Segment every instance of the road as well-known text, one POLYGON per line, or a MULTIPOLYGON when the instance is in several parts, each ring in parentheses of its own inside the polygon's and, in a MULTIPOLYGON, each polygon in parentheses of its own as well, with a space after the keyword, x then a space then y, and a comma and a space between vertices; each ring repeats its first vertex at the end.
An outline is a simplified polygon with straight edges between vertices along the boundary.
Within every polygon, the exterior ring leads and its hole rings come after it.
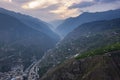
POLYGON ((41 62, 45 57, 47 54, 47 52, 51 51, 51 49, 49 49, 40 60, 38 60, 32 67, 31 65, 31 69, 29 71, 28 76, 28 80, 38 80, 39 76, 38 71, 39 67, 39 63, 41 63, 41 62))

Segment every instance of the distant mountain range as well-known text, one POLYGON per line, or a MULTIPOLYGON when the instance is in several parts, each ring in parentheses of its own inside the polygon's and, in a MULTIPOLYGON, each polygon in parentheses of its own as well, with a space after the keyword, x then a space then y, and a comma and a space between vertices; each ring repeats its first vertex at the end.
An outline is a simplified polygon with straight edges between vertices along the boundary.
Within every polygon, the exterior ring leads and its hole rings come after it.
POLYGON ((32 63, 34 61, 30 61, 34 58, 33 57, 36 59, 40 59, 44 54, 47 50, 55 46, 55 45, 58 41, 59 40, 59 36, 55 33, 49 28, 47 23, 44 22, 29 16, 18 13, 13 12, 0 8, 0 71, 9 71, 13 65, 14 63, 14 66, 19 63, 15 62, 20 59, 21 59, 24 66, 25 67, 26 67, 32 63), (11 56, 13 57, 10 57, 11 56))
MULTIPOLYGON (((50 72, 49 71, 51 72, 51 69, 52 67, 54 72, 55 70, 56 72, 57 73, 56 69, 56 68, 54 69, 55 66, 57 66, 57 70, 60 67, 56 65, 62 65, 65 60, 70 60, 70 58, 72 58, 77 55, 85 52, 91 50, 105 46, 120 42, 120 18, 116 18, 118 19, 106 20, 98 21, 88 22, 90 23, 85 23, 79 26, 70 33, 58 44, 57 44, 56 48, 55 48, 51 50, 45 55, 43 60, 39 63, 39 71, 40 69, 39 73, 41 77, 46 76, 44 80, 48 80, 49 76, 48 74, 48 77, 46 71, 50 72)), ((57 77, 57 78, 54 79, 53 80, 57 80, 58 78, 57 76, 57 74, 51 73, 52 74, 54 74, 50 76, 56 75, 54 76, 57 77)), ((74 78, 70 80, 75 80, 75 78, 74 78)), ((72 66, 69 66, 69 69, 71 69, 70 67, 72 66)), ((59 74, 62 75, 62 72, 59 74)), ((61 67, 60 70, 62 70, 61 67)), ((49 79, 52 80, 52 79, 52 78, 49 79)), ((60 77, 62 77, 61 75, 60 77)))
POLYGON ((70 32, 76 28, 80 25, 84 23, 95 21, 100 20, 108 20, 116 18, 120 18, 120 9, 116 9, 118 10, 112 10, 103 12, 99 12, 93 13, 85 12, 79 16, 77 17, 69 18, 67 19, 61 24, 56 28, 56 32, 60 34, 61 37, 64 37, 70 32))

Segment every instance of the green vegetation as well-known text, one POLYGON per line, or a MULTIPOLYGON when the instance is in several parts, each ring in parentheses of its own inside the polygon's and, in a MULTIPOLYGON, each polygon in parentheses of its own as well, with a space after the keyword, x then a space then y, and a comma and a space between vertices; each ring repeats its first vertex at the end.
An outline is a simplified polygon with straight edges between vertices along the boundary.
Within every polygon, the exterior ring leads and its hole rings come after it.
POLYGON ((114 43, 116 44, 109 45, 102 47, 92 50, 85 52, 82 53, 75 58, 76 59, 81 59, 92 56, 98 55, 102 55, 108 52, 119 50, 120 50, 120 43, 114 43))

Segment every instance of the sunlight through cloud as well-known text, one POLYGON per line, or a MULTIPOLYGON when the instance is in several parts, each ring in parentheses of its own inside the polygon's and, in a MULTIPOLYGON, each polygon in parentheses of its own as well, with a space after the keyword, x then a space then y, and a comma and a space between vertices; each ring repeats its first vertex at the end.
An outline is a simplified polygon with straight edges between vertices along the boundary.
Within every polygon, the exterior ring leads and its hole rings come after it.
MULTIPOLYGON (((78 16, 80 14, 78 9, 69 9, 70 6, 74 4, 82 2, 84 0, 36 0, 34 1, 33 1, 26 3, 22 6, 22 8, 27 9, 42 9, 47 8, 53 5, 57 5, 59 7, 56 7, 56 8, 49 11, 50 13, 57 14, 62 18, 65 18, 69 16, 70 15, 72 16, 70 17, 78 16)), ((92 1, 90 0, 85 0, 86 1, 92 1)))

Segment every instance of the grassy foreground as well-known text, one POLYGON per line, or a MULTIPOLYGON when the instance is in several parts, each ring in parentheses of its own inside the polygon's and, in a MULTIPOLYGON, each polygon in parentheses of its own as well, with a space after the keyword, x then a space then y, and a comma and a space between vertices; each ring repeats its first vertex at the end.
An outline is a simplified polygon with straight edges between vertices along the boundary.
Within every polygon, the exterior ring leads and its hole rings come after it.
POLYGON ((120 43, 117 43, 110 45, 99 48, 92 50, 82 53, 76 57, 74 58, 77 59, 81 59, 92 56, 98 55, 102 55, 108 52, 119 50, 120 50, 120 43))

